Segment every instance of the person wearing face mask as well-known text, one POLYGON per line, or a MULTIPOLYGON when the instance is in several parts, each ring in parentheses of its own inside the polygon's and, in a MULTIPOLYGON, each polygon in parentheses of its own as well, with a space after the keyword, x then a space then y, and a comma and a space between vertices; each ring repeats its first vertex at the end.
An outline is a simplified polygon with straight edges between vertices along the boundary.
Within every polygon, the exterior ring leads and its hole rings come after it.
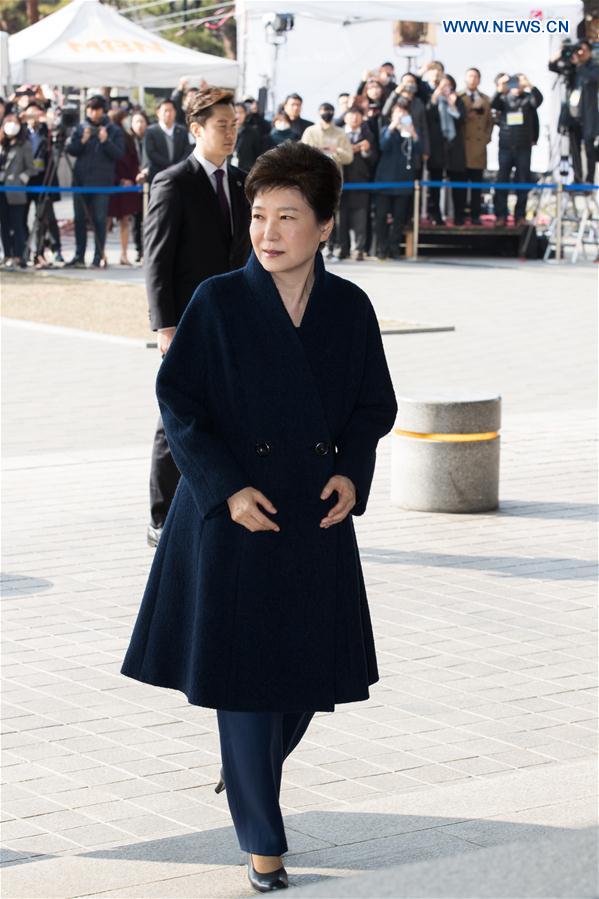
MULTIPOLYGON (((29 240, 29 229, 28 225, 30 205, 35 204, 35 216, 32 251, 35 267, 41 268, 47 265, 44 253, 46 246, 50 247, 54 254, 54 262, 63 263, 60 232, 54 211, 54 204, 60 200, 60 193, 32 194, 28 193, 25 218, 26 232, 26 244, 29 240)), ((27 132, 31 145, 36 174, 30 179, 29 186, 51 185, 59 186, 56 168, 53 158, 51 138, 46 120, 46 110, 41 108, 38 102, 34 101, 27 106, 24 115, 27 132)))
POLYGON ((270 134, 270 140, 273 147, 277 146, 287 140, 297 141, 298 137, 291 128, 291 123, 288 115, 284 112, 279 112, 273 117, 272 128, 270 134))
MULTIPOLYGON (((354 154, 349 140, 344 130, 333 124, 334 108, 332 104, 324 102, 319 106, 319 121, 305 130, 301 138, 302 142, 320 150, 333 159, 342 172, 343 166, 348 165, 353 161, 354 154)), ((338 230, 336 222, 327 243, 327 259, 333 259, 335 247, 337 243, 337 236, 338 230)))
POLYGON ((334 108, 330 103, 325 102, 319 106, 319 121, 305 130, 301 138, 304 143, 321 150, 335 161, 339 167, 350 164, 353 160, 353 151, 344 130, 333 124, 334 108))
MULTIPOLYGON (((11 113, 5 116, 0 129, 0 184, 12 187, 22 187, 28 184, 31 177, 36 173, 31 146, 27 133, 16 114, 11 113)), ((4 266, 11 267, 26 268, 27 263, 24 257, 25 247, 25 219, 27 195, 24 191, 0 191, 0 234, 2 241, 4 256, 4 266)))

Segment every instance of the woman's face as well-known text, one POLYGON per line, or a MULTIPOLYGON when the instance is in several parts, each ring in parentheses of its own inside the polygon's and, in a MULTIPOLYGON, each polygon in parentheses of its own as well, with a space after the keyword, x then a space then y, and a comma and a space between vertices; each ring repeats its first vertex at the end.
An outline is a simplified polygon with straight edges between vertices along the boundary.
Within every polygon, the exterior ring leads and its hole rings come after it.
POLYGON ((286 272, 300 267, 313 258, 317 251, 321 241, 326 241, 332 230, 334 219, 326 223, 319 223, 313 210, 306 201, 300 190, 295 188, 274 188, 257 194, 253 202, 250 236, 254 251, 259 261, 266 270, 273 273, 286 272))

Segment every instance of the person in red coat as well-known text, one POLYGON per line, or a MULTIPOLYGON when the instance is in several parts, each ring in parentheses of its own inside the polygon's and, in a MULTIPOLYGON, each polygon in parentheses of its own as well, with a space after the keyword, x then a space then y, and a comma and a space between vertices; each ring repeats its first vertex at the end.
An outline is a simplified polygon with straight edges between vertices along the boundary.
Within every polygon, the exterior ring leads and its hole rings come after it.
MULTIPOLYGON (((111 195, 108 208, 108 219, 115 218, 119 221, 121 250, 120 265, 132 265, 127 256, 129 239, 130 217, 140 212, 142 208, 142 193, 119 193, 111 195)), ((139 162, 132 134, 123 127, 123 121, 129 115, 126 109, 117 109, 109 113, 109 118, 114 125, 122 129, 124 136, 126 150, 124 155, 117 161, 115 171, 115 184, 119 186, 134 186, 139 172, 139 162)))

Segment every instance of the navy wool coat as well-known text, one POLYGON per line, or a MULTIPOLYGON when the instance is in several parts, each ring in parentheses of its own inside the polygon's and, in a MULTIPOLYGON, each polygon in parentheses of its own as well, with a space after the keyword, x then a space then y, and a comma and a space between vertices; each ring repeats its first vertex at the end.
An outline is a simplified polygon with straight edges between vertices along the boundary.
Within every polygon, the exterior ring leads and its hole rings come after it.
POLYGON ((220 709, 252 711, 334 711, 335 704, 364 700, 378 677, 373 635, 352 517, 365 512, 374 471, 377 442, 394 424, 397 406, 376 317, 367 295, 353 283, 325 271, 321 253, 316 253, 315 280, 300 327, 295 327, 270 276, 253 253, 244 268, 207 279, 198 287, 184 313, 157 375, 156 392, 171 452, 182 476, 163 528, 121 673, 140 681, 184 692, 191 704, 220 709), (231 519, 226 499, 248 485, 258 489, 275 505, 280 532, 251 532, 231 519), (323 530, 318 523, 337 500, 336 491, 324 502, 319 494, 334 473, 348 476, 356 486, 357 504, 344 521, 323 530))

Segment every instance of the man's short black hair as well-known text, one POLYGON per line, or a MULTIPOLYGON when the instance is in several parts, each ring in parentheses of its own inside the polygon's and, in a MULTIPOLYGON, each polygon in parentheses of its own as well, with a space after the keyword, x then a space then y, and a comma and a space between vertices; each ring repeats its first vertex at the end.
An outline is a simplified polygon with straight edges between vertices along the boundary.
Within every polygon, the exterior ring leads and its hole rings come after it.
POLYGON ((286 104, 289 99, 293 99, 298 100, 302 103, 303 103, 303 99, 298 93, 294 92, 287 95, 283 104, 284 105, 286 104))
POLYGON ((279 188, 294 188, 300 191, 306 202, 313 210, 319 223, 327 221, 334 215, 338 207, 342 186, 342 177, 337 164, 323 152, 300 141, 286 140, 278 146, 261 154, 253 165, 245 181, 245 192, 250 205, 254 202, 256 195, 261 192, 279 188))
POLYGON ((338 94, 338 99, 339 99, 343 97, 348 97, 350 96, 349 92, 342 92, 338 94))
POLYGON ((393 62, 389 61, 388 61, 381 64, 380 68, 387 66, 389 66, 393 68, 394 69, 395 67, 393 62))
POLYGON ((173 100, 169 98, 165 98, 160 101, 156 107, 156 111, 167 104, 172 105, 176 112, 176 106, 173 100))
POLYGON ((467 68, 466 73, 470 71, 475 71, 480 79, 481 77, 481 73, 479 69, 473 66, 471 66, 467 68))
POLYGON ((334 111, 334 105, 328 102, 324 102, 319 105, 319 110, 327 110, 335 112, 334 111))
POLYGON ((107 106, 105 97, 101 95, 94 95, 87 100, 86 105, 86 109, 90 109, 90 108, 94 110, 101 109, 105 112, 107 106))

